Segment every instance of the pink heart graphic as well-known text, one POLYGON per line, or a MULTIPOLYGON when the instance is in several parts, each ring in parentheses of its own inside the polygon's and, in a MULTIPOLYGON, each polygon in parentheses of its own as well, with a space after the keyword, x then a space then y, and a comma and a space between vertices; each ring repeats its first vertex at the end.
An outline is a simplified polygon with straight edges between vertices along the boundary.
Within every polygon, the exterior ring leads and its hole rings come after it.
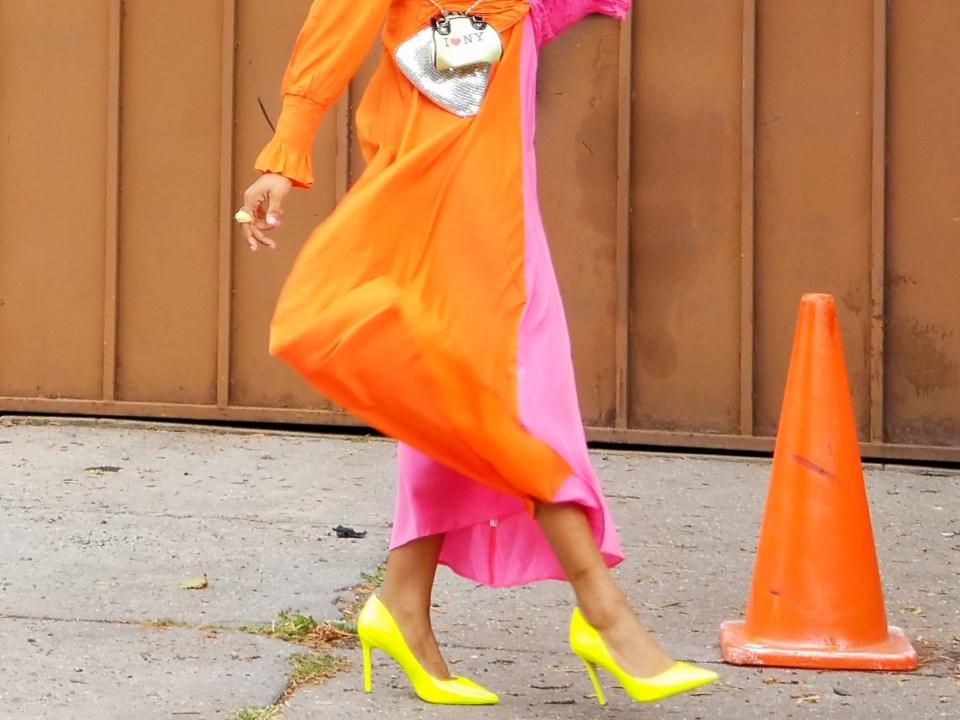
POLYGON ((452 38, 450 42, 451 42, 452 45, 457 46, 461 43, 461 38, 457 37, 456 38, 452 38))

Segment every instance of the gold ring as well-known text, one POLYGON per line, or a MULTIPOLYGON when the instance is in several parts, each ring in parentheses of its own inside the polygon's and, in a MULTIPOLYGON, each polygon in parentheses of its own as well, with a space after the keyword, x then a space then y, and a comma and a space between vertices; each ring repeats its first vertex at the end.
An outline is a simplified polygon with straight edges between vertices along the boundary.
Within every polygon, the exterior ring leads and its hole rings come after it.
POLYGON ((242 207, 235 213, 234 218, 235 221, 240 224, 248 224, 254 222, 254 216, 248 211, 242 207))

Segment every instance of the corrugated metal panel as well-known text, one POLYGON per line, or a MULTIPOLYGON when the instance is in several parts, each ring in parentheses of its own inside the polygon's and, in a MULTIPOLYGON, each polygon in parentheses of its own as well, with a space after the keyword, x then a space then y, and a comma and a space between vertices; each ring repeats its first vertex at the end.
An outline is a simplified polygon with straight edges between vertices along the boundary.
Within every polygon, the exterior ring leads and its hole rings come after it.
MULTIPOLYGON (((956 81, 960 8, 955 1, 788 0, 644 0, 624 26, 591 17, 543 52, 539 143, 543 209, 568 310, 585 419, 595 439, 689 447, 768 449, 776 426, 797 302, 804 291, 828 291, 837 296, 860 431, 868 453, 881 457, 960 460, 960 311, 955 280, 960 270, 960 86, 956 81)), ((348 117, 375 65, 377 50, 320 131, 315 147, 316 188, 290 198, 279 252, 249 254, 228 218, 251 174, 250 165, 278 112, 278 82, 309 0, 269 4, 248 0, 203 3, 106 0, 85 3, 0 1, 0 410, 336 424, 352 423, 266 353, 267 326, 274 299, 300 245, 363 169, 348 117)))

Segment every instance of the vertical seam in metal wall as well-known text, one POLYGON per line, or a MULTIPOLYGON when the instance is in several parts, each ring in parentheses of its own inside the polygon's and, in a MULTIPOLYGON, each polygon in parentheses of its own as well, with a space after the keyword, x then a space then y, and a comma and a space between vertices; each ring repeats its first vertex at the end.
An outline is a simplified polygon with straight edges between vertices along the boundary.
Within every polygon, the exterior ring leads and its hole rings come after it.
POLYGON ((633 17, 632 12, 621 25, 620 32, 618 107, 617 210, 615 267, 616 271, 615 396, 615 427, 622 429, 627 428, 629 423, 630 391, 630 349, 629 338, 631 275, 630 258, 631 226, 632 133, 633 87, 633 17))
POLYGON ((740 317, 740 435, 752 436, 754 432, 754 417, 755 289, 755 197, 756 187, 755 164, 756 142, 756 118, 757 0, 743 0, 741 142, 741 205, 740 272, 741 276, 740 317))
POLYGON ((108 11, 106 132, 105 215, 103 304, 103 343, 101 396, 103 400, 115 400, 117 396, 118 287, 120 200, 120 179, 121 53, 123 0, 111 0, 108 11))
POLYGON ((236 0, 222 0, 221 77, 220 178, 218 278, 218 325, 216 402, 218 407, 228 407, 230 394, 230 369, 232 302, 232 260, 234 225, 232 218, 234 199, 233 175, 234 171, 234 134, 236 63, 236 25, 237 15, 236 0))
POLYGON ((870 388, 870 417, 869 440, 876 443, 883 442, 885 422, 884 413, 885 274, 886 258, 885 246, 886 238, 886 159, 888 22, 887 17, 887 0, 874 0, 873 31, 872 132, 871 241, 870 272, 871 276, 870 388))

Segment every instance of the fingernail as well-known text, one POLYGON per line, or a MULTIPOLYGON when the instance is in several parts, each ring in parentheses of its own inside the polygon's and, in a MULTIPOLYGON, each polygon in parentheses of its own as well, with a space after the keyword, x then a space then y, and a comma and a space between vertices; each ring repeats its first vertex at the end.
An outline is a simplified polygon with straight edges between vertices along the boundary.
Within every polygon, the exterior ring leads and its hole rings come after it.
POLYGON ((267 218, 267 223, 270 225, 275 225, 279 222, 276 216, 274 215, 268 215, 267 218))

